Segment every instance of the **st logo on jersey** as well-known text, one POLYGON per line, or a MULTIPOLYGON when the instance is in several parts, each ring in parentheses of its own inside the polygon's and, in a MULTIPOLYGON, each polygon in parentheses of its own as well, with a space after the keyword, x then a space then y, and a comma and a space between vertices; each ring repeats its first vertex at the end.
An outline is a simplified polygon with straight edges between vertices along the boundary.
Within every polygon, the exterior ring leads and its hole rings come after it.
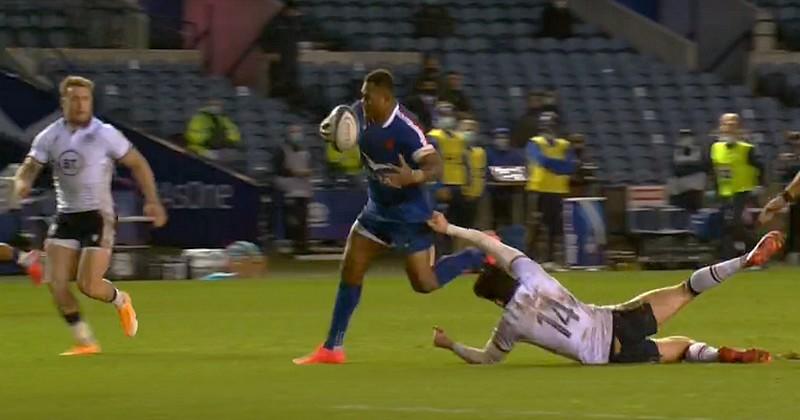
POLYGON ((84 163, 84 159, 82 155, 73 150, 67 150, 60 155, 57 160, 57 164, 62 174, 72 176, 77 175, 82 170, 84 163))
POLYGON ((391 138, 385 141, 385 148, 390 151, 393 151, 395 147, 395 139, 393 138, 391 138))

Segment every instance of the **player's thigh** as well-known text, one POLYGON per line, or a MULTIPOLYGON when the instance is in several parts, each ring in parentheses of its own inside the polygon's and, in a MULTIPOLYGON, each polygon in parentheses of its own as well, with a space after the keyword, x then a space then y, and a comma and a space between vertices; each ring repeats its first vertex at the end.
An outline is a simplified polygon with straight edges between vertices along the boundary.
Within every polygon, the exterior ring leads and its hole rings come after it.
POLYGON ((657 346, 660 357, 660 362, 665 363, 673 363, 683 361, 685 353, 689 346, 695 341, 687 337, 679 336, 674 336, 672 337, 657 338, 652 340, 657 346))
POLYGON ((0 261, 9 261, 13 259, 13 248, 10 246, 4 243, 0 243, 0 261))
POLYGON ((372 260, 385 250, 387 246, 366 235, 356 222, 350 232, 347 239, 341 271, 343 281, 349 284, 361 284, 364 276, 370 265, 372 260))
POLYGON ((53 287, 66 287, 70 281, 76 278, 78 263, 80 252, 78 242, 74 240, 56 239, 48 239, 45 243, 45 251, 47 256, 45 264, 45 281, 53 287))
POLYGON ((435 256, 435 250, 432 245, 429 248, 411 253, 406 256, 406 262, 405 267, 408 278, 411 283, 414 290, 422 292, 432 291, 438 288, 437 278, 433 270, 433 264, 435 256))
POLYGON ((112 252, 111 248, 97 247, 87 247, 82 250, 80 255, 77 273, 77 280, 81 286, 88 286, 96 282, 101 282, 109 266, 112 252))

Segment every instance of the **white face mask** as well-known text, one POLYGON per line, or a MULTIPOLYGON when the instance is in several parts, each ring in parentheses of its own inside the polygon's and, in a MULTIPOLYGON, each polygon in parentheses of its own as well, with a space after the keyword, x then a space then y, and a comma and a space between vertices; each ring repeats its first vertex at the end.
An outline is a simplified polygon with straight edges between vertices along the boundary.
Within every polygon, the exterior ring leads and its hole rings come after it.
POLYGON ((502 136, 504 137, 496 137, 494 140, 494 145, 497 149, 502 150, 504 150, 508 148, 510 144, 510 140, 508 137, 502 136))
POLYGON ((470 144, 474 142, 476 138, 476 134, 474 131, 468 130, 470 131, 466 131, 462 132, 462 136, 467 144, 470 144))
POLYGON ((451 129, 455 126, 456 122, 455 118, 451 116, 448 116, 444 117, 439 117, 438 122, 439 128, 446 129, 451 129))

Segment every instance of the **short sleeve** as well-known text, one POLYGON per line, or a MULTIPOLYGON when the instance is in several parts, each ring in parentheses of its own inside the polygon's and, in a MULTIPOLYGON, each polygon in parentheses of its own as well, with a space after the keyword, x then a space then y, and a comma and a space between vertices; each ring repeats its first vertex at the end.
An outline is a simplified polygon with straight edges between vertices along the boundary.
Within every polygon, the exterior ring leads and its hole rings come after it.
POLYGON ((512 324, 507 319, 505 313, 503 317, 495 328, 491 337, 485 348, 489 349, 493 346, 502 353, 509 353, 513 348, 517 340, 517 335, 516 330, 512 324))
POLYGON ((109 127, 105 130, 104 134, 107 144, 107 152, 108 156, 115 160, 118 160, 125 156, 130 150, 132 146, 128 139, 117 129, 113 127, 109 127))
POLYGON ((406 115, 399 111, 397 116, 403 120, 407 128, 406 137, 406 142, 405 146, 409 152, 412 158, 415 162, 419 162, 424 156, 435 152, 435 148, 428 140, 423 131, 416 122, 406 115))
POLYGON ((49 152, 52 142, 52 136, 48 130, 42 130, 34 139, 32 143, 31 148, 27 156, 28 156, 41 164, 47 164, 49 160, 49 152))
POLYGON ((519 281, 523 285, 530 287, 538 276, 549 276, 543 268, 536 262, 525 256, 521 255, 513 260, 510 265, 509 274, 519 281))

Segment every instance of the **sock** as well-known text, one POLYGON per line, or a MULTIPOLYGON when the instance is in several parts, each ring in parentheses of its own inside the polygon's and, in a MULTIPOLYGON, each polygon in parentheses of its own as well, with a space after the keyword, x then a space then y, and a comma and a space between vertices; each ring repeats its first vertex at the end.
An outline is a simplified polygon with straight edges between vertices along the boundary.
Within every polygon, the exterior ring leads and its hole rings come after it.
POLYGON ((343 346, 344 336, 351 316, 359 302, 362 289, 362 285, 354 286, 349 285, 342 281, 339 285, 330 327, 327 338, 324 344, 324 348, 331 349, 343 346))
POLYGON ((477 248, 467 248, 460 252, 442 257, 438 260, 434 266, 434 271, 437 277, 437 282, 441 288, 457 277, 466 271, 477 271, 482 265, 485 258, 485 254, 477 248))
POLYGON ((124 304, 123 295, 117 288, 114 288, 114 293, 113 297, 110 302, 111 303, 117 308, 121 308, 124 304))
POLYGON ((712 265, 704 267, 694 272, 687 281, 687 285, 693 294, 697 295, 720 284, 725 280, 740 270, 743 266, 745 259, 743 256, 712 265))
POLYGON ((706 363, 718 361, 718 349, 705 343, 699 343, 699 342, 690 345, 686 351, 683 359, 688 362, 701 362, 706 363))
POLYGON ((88 324, 82 320, 79 312, 74 312, 76 313, 63 314, 64 320, 68 323, 76 342, 83 345, 94 343, 94 338, 91 330, 88 324))

